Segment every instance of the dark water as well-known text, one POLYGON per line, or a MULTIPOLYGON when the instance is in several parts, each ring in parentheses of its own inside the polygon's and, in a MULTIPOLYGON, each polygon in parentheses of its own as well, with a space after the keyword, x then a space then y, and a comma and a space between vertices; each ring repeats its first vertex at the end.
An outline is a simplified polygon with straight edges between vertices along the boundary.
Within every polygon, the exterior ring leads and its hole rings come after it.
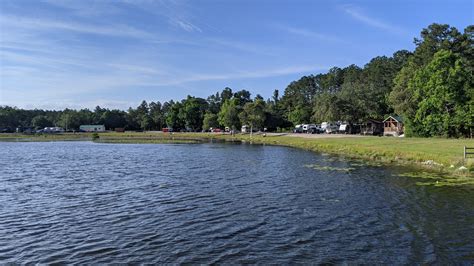
POLYGON ((474 263, 474 193, 462 188, 418 186, 413 178, 399 177, 400 169, 371 167, 295 149, 280 147, 221 144, 147 145, 96 144, 88 142, 55 142, 51 143, 0 143, 0 263, 14 262, 25 263, 232 263, 348 263, 395 264, 428 263, 474 263), (310 164, 331 167, 320 170, 304 167, 310 164), (343 171, 349 167, 354 171, 343 171))

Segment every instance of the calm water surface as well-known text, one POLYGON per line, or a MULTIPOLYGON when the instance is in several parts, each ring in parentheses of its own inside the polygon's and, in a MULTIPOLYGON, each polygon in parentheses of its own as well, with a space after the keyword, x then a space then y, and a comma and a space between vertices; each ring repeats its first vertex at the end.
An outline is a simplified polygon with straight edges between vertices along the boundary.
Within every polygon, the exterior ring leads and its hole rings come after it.
POLYGON ((474 192, 465 188, 418 186, 415 179, 397 176, 401 170, 364 166, 355 162, 284 147, 221 144, 169 145, 98 144, 89 142, 51 142, 47 143, 0 143, 0 263, 14 262, 23 263, 267 263, 387 263, 392 264, 429 263, 441 264, 452 263, 470 264, 474 262, 474 192), (318 164, 320 171, 306 166, 318 164), (355 168, 347 172, 343 168, 355 168))

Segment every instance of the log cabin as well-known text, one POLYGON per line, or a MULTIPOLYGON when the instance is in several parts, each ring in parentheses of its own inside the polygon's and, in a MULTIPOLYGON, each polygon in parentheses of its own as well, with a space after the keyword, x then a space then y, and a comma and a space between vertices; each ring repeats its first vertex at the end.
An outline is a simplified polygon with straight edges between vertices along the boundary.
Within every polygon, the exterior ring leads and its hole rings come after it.
POLYGON ((383 135, 386 136, 398 136, 402 135, 404 131, 404 127, 403 122, 401 117, 397 116, 389 116, 383 121, 384 125, 384 131, 383 135))

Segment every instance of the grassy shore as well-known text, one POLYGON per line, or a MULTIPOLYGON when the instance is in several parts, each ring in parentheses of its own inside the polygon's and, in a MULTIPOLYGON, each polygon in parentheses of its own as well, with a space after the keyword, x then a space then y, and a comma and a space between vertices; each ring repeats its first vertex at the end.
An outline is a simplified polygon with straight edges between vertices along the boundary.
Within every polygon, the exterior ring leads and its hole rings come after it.
MULTIPOLYGON (((447 173, 451 175, 474 177, 474 159, 463 160, 463 146, 474 147, 474 140, 470 139, 417 138, 373 137, 330 137, 318 136, 314 138, 305 138, 292 136, 258 135, 235 135, 207 133, 147 133, 117 133, 111 132, 109 133, 100 133, 98 142, 113 143, 193 143, 213 140, 250 142, 256 144, 278 145, 299 148, 312 151, 342 155, 346 157, 363 159, 382 163, 415 165, 431 171, 447 173), (469 170, 458 170, 462 166, 467 167, 469 170)), ((70 134, 28 135, 0 134, 0 140, 31 141, 91 140, 92 135, 86 133, 70 134)))

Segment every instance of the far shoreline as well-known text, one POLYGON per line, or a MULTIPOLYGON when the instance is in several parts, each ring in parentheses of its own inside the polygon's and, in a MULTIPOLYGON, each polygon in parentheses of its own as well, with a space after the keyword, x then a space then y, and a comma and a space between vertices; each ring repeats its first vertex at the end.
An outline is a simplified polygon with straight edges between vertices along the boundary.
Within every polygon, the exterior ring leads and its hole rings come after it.
POLYGON ((291 147, 321 153, 328 153, 354 159, 360 159, 370 162, 376 162, 386 165, 395 165, 414 166, 422 171, 461 178, 468 183, 474 184, 474 159, 463 160, 462 153, 463 146, 474 147, 474 139, 415 138, 378 137, 354 135, 319 135, 286 133, 248 134, 239 134, 233 135, 221 133, 173 133, 151 132, 128 132, 122 133, 104 132, 98 134, 99 138, 94 140, 92 133, 74 133, 29 135, 13 133, 9 134, 0 134, 0 141, 27 142, 58 141, 92 141, 102 143, 159 144, 188 144, 217 141, 272 145, 291 147))

